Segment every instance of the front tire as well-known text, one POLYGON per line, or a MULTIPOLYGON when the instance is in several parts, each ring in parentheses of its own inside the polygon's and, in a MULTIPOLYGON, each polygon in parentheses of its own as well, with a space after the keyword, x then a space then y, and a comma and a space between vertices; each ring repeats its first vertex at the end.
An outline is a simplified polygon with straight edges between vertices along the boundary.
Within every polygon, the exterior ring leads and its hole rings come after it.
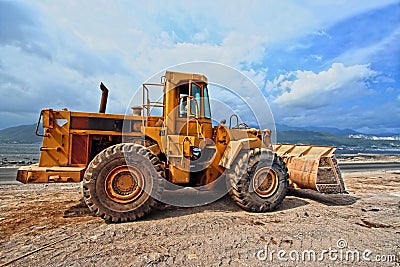
POLYGON ((246 211, 255 212, 265 212, 275 210, 281 203, 286 196, 288 185, 288 171, 284 162, 273 152, 268 150, 252 149, 247 152, 240 153, 228 173, 228 186, 231 188, 229 194, 235 202, 246 211))
POLYGON ((133 221, 142 217, 151 212, 157 202, 155 198, 159 199, 163 185, 163 168, 157 156, 151 153, 146 147, 136 144, 119 144, 107 148, 94 157, 88 166, 84 176, 83 187, 84 199, 90 210, 97 216, 101 217, 107 221, 114 222, 120 222, 133 221))

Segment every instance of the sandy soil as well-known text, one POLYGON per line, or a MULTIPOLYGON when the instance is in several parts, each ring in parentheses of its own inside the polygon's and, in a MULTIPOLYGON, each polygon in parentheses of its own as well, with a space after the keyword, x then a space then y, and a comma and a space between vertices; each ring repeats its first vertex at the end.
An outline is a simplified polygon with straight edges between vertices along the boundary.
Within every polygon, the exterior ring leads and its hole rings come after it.
POLYGON ((81 184, 0 185, 0 265, 19 266, 147 266, 228 266, 263 266, 270 265, 306 266, 324 265, 399 266, 400 253, 400 172, 367 172, 344 173, 345 182, 349 195, 325 195, 305 190, 300 190, 287 197, 277 211, 263 214, 248 213, 240 209, 227 197, 209 205, 195 208, 160 208, 144 219, 133 223, 117 224, 106 224, 102 219, 92 216, 82 201, 81 184), (307 253, 312 250, 316 253, 316 258, 308 258, 307 253), (360 263, 357 258, 357 252, 360 258, 360 263))

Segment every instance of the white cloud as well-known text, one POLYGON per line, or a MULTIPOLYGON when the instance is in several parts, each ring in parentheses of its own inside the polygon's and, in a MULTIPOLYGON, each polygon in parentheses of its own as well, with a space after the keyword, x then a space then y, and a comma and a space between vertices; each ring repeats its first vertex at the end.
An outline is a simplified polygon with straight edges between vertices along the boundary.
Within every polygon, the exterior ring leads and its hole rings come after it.
POLYGON ((370 65, 355 65, 346 67, 341 63, 334 63, 328 70, 317 73, 310 71, 303 71, 299 70, 295 72, 280 76, 268 85, 269 89, 274 86, 284 92, 273 101, 277 104, 286 107, 295 107, 308 109, 312 109, 332 104, 337 104, 338 101, 342 101, 354 96, 366 94, 369 91, 366 84, 366 80, 375 76, 376 72, 370 69, 370 65))
POLYGON ((353 15, 375 7, 385 5, 387 1, 367 2, 359 0, 349 3, 333 1, 318 3, 312 1, 301 4, 296 1, 257 1, 249 3, 248 1, 238 1, 233 5, 228 5, 224 2, 206 1, 195 2, 179 1, 160 7, 158 1, 130 2, 67 1, 44 1, 31 4, 37 6, 41 12, 42 20, 53 25, 52 32, 66 32, 85 44, 91 50, 96 52, 113 51, 119 54, 124 61, 132 70, 148 74, 144 78, 164 67, 191 60, 209 60, 226 64, 248 71, 251 66, 262 62, 266 45, 297 37, 311 32, 324 33, 319 29, 333 23, 344 17, 353 15))

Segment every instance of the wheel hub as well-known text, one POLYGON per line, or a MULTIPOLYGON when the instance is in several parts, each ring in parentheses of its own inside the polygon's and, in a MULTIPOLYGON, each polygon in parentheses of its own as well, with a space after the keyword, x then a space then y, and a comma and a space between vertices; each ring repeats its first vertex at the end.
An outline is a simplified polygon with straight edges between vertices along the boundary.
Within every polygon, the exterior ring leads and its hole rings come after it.
POLYGON ((264 198, 269 197, 274 194, 278 186, 278 177, 274 170, 273 170, 269 168, 260 168, 255 174, 253 180, 253 184, 254 192, 259 196, 264 198))
POLYGON ((143 193, 144 183, 144 177, 141 171, 135 167, 123 165, 115 168, 109 172, 105 180, 105 190, 109 198, 116 202, 121 203, 128 203, 133 201, 139 197, 143 193))
POLYGON ((122 174, 123 175, 119 175, 114 178, 112 186, 116 193, 120 195, 127 195, 131 194, 134 190, 135 186, 137 186, 137 184, 134 180, 130 175, 122 174))

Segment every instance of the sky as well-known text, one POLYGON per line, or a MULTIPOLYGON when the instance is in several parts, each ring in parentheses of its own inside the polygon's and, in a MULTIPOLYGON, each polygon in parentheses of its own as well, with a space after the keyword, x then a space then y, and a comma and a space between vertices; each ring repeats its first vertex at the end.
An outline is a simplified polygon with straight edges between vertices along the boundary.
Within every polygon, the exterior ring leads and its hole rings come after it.
POLYGON ((248 76, 256 85, 269 103, 276 123, 294 126, 320 126, 352 129, 365 133, 400 133, 400 1, 382 0, 272 1, 95 1, 53 0, 33 1, 0 1, 0 129, 23 124, 32 124, 37 121, 40 110, 46 107, 56 109, 66 108, 76 111, 97 111, 100 97, 99 84, 102 80, 111 90, 107 112, 124 113, 134 91, 150 77, 161 70, 177 64, 193 61, 210 61, 231 66, 248 76))

